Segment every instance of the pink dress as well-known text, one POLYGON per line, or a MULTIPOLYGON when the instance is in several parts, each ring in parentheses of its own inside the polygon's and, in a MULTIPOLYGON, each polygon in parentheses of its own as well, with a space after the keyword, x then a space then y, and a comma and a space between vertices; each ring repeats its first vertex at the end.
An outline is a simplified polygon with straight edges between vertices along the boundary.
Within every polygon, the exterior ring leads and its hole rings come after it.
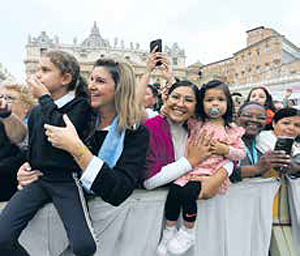
MULTIPOLYGON (((224 156, 213 154, 209 158, 202 162, 190 172, 184 175, 177 179, 174 183, 181 186, 185 186, 189 179, 190 175, 212 175, 216 173, 218 169, 231 160, 236 161, 245 158, 246 154, 244 144, 242 140, 242 137, 244 133, 244 129, 241 127, 237 127, 234 123, 230 124, 231 128, 227 127, 216 125, 210 122, 203 123, 198 121, 190 121, 189 126, 191 133, 190 139, 192 139, 200 134, 205 131, 209 134, 213 133, 212 139, 228 145, 230 149, 228 155, 224 156)), ((224 194, 229 188, 230 182, 228 176, 221 186, 219 192, 224 194)))

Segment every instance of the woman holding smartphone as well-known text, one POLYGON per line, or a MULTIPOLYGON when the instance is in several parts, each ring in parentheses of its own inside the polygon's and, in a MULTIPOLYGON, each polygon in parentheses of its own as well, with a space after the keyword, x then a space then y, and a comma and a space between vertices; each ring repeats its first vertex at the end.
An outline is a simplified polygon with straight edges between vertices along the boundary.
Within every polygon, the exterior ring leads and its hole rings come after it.
POLYGON ((297 143, 294 142, 291 152, 291 154, 287 154, 286 151, 289 151, 287 147, 285 150, 276 150, 275 146, 278 138, 283 137, 287 137, 295 140, 300 134, 300 114, 298 109, 292 108, 285 108, 278 111, 275 115, 272 121, 273 130, 261 132, 256 141, 257 143, 257 147, 260 152, 265 153, 269 151, 273 151, 271 159, 269 160, 273 162, 273 167, 284 167, 285 170, 289 170, 289 172, 296 172, 300 171, 299 165, 296 160, 295 157, 300 154, 299 147, 296 147, 297 143))

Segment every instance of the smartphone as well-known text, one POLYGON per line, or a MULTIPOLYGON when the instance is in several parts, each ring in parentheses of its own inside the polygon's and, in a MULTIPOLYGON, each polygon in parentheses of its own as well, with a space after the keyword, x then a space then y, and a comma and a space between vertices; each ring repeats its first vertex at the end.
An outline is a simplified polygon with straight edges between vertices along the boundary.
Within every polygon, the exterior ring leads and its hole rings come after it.
MULTIPOLYGON (((152 52, 155 47, 157 47, 155 51, 156 52, 162 52, 162 41, 161 39, 157 39, 150 42, 150 52, 152 52)), ((162 65, 162 62, 160 61, 159 60, 156 64, 156 66, 162 65)))
POLYGON ((1 118, 5 118, 9 116, 10 116, 11 112, 12 112, 11 108, 7 107, 9 106, 7 104, 4 108, 0 108, 0 116, 1 118))
POLYGON ((294 139, 290 137, 278 137, 277 141, 276 142, 274 150, 276 151, 281 150, 286 152, 286 154, 291 154, 292 148, 294 141, 294 139))

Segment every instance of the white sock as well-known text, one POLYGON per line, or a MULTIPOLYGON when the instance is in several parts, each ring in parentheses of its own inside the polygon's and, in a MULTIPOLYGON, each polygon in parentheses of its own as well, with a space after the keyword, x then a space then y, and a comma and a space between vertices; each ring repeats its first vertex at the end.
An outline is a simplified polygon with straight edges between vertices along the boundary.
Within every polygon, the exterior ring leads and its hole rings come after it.
POLYGON ((195 226, 191 228, 187 228, 187 227, 183 225, 182 228, 183 230, 189 234, 194 235, 195 233, 195 226))
POLYGON ((176 226, 175 225, 173 226, 169 227, 171 226, 166 226, 166 230, 171 231, 172 231, 176 230, 176 226))

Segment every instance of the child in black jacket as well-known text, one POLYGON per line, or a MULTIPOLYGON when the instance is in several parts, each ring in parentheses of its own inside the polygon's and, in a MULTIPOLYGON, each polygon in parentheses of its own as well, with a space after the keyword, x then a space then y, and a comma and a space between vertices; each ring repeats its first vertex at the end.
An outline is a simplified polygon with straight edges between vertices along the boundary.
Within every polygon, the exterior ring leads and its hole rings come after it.
POLYGON ((50 124, 64 127, 63 114, 67 114, 75 126, 79 136, 83 138, 88 129, 91 110, 87 98, 84 82, 81 77, 79 65, 76 59, 68 53, 60 51, 51 51, 42 57, 36 76, 28 80, 28 84, 34 96, 38 98, 39 104, 32 111, 28 119, 29 140, 28 161, 33 169, 39 170, 44 174, 39 180, 27 186, 14 195, 0 215, 0 255, 29 255, 26 251, 17 241, 20 234, 39 209, 49 202, 53 202, 64 224, 69 240, 71 249, 75 255, 93 255, 96 250, 96 243, 91 228, 81 187, 77 177, 80 172, 79 168, 71 155, 65 151, 52 147, 45 134, 44 124, 50 124))

